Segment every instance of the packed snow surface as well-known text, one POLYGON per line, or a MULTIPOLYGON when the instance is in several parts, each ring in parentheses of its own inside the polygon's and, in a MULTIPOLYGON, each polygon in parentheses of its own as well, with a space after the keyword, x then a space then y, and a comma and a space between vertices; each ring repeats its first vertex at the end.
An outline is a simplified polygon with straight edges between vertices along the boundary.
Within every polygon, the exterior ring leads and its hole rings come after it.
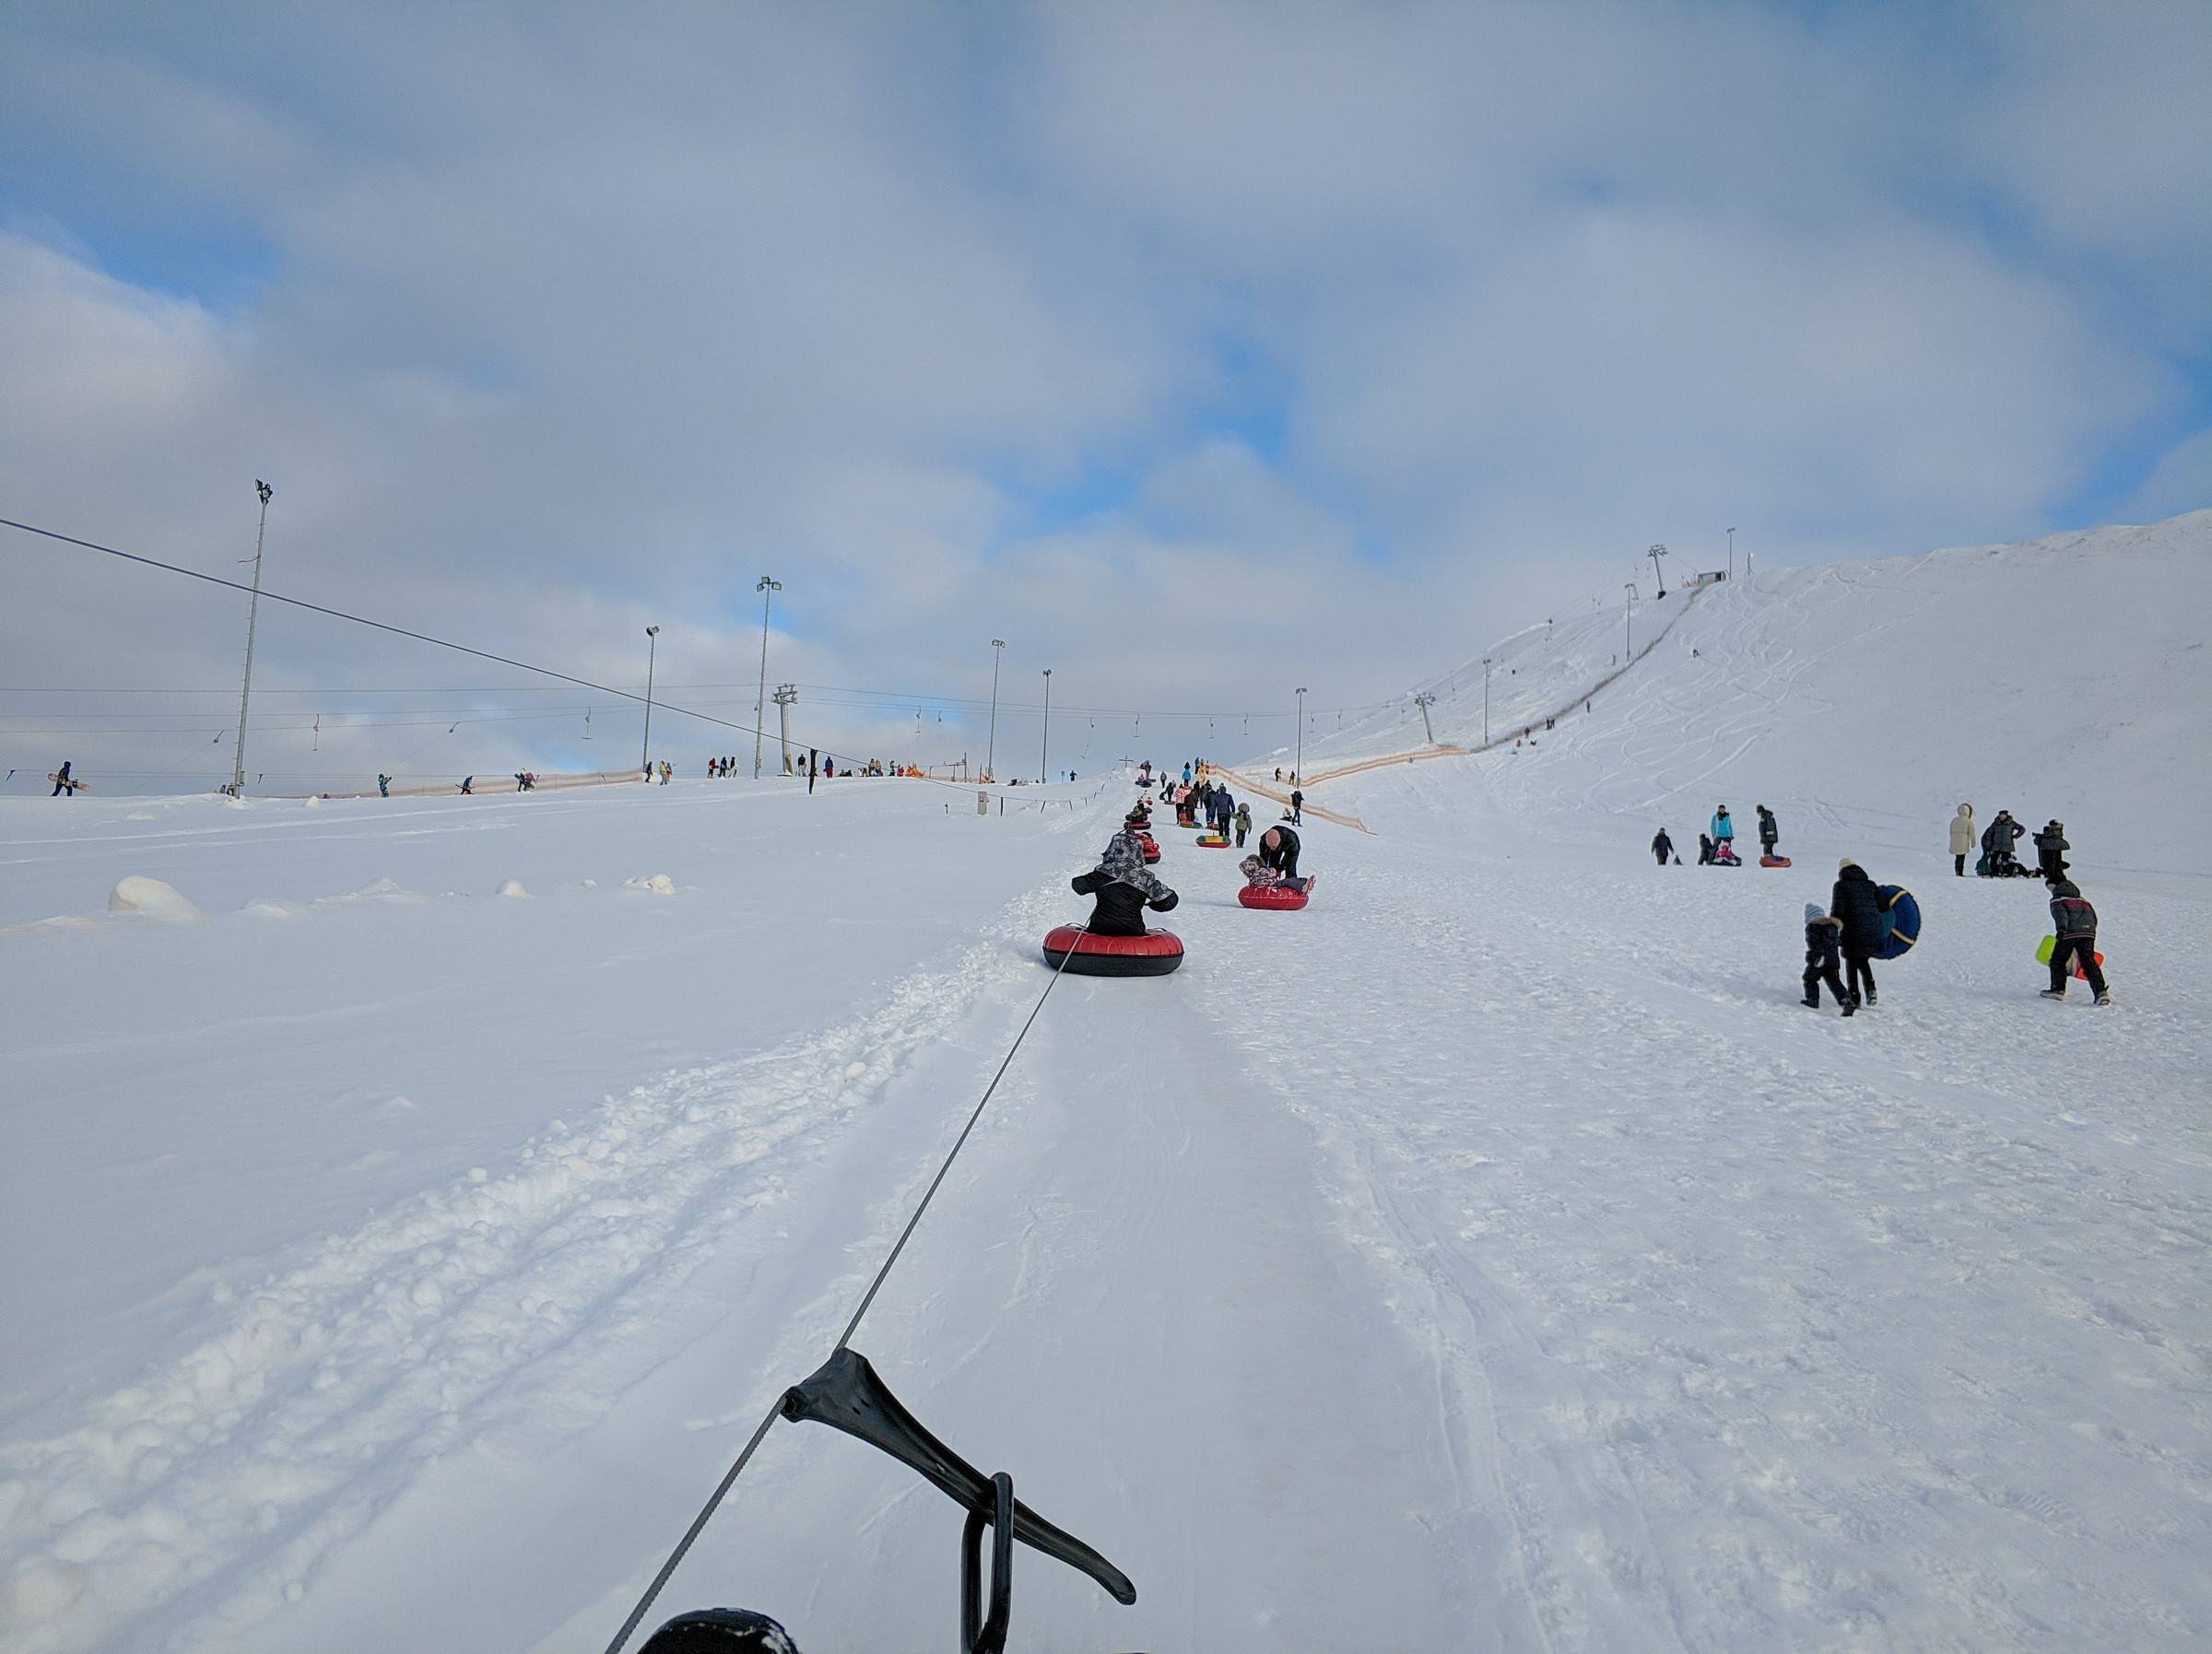
MULTIPOLYGON (((1317 899, 1296 915, 1241 909, 1234 862, 1162 827, 1188 963, 1164 979, 1059 979, 979 1128, 854 1341, 931 1428, 1129 1572, 1134 1609, 1032 1553, 1018 1555, 1014 1646, 1050 1649, 2192 1648, 2212 1638, 2212 1160, 2205 768, 2120 765, 1958 713, 1907 649, 1837 709, 1820 675, 1869 587, 1912 574, 1881 563, 1705 592, 1665 643, 1532 748, 1375 769, 1313 789, 1377 830, 1307 825, 1317 899), (2040 886, 1952 877, 1943 830, 1958 798, 2067 820, 2119 1003, 2039 1000, 2040 886), (1920 897, 1924 935, 1854 1019, 1798 1005, 1803 919, 1845 853, 1920 897), (1658 868, 1643 846, 1661 818, 1691 850, 1714 793, 1782 810, 1788 870, 1658 868)), ((1010 792, 1004 815, 923 781, 721 782, 443 800, 0 804, 7 1102, 0 1120, 0 1643, 12 1650, 584 1649, 603 1644, 776 1394, 817 1367, 1050 979, 1037 947, 1131 795, 1125 779, 1010 792), (110 889, 154 882, 205 917, 175 925, 105 911, 110 889)), ((831 1431, 779 1424, 661 1601, 773 1613, 815 1653, 950 1643, 959 1513, 909 1472, 831 1431)), ((2157 644, 2077 675, 2066 716, 2118 730, 2203 658, 2157 644)), ((2018 557, 1944 573, 1959 613, 2015 591, 2018 557)), ((2157 712, 2201 761, 2205 698, 2157 712)), ((1522 657, 1565 698, 1580 670, 1530 642, 1522 657)))

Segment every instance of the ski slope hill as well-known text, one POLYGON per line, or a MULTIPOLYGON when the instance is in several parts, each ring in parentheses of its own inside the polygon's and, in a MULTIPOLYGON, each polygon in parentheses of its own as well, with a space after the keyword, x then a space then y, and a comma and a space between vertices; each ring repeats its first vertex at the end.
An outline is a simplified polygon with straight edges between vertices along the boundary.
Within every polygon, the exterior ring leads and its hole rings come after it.
MULTIPOLYGON (((2053 815, 2065 823, 2081 865, 2212 872, 2212 652, 2204 616, 2212 613, 2212 510, 2147 527, 2109 528, 2038 541, 1770 573, 1637 606, 1638 661, 1583 710, 1583 697, 1616 669, 1623 638, 1620 608, 1515 634, 1492 648, 1490 729, 1513 763, 1491 777, 1501 802, 1565 830, 1597 829, 1641 843, 1662 824, 1689 848, 1717 804, 1728 804, 1749 839, 1755 804, 1771 806, 1797 838, 1809 829, 1866 846, 1941 850, 1945 826, 1959 802, 1972 802, 1983 825, 2004 807, 2033 829, 2053 815), (1513 737, 1532 724, 1535 745, 1513 751, 1513 737)), ((1419 745, 1421 723, 1406 708, 1308 741, 1306 772, 1419 745)), ((1478 746, 1484 723, 1480 661, 1432 684, 1438 741, 1478 746)), ((1340 796, 1324 779, 1309 791, 1331 805, 1340 796)))

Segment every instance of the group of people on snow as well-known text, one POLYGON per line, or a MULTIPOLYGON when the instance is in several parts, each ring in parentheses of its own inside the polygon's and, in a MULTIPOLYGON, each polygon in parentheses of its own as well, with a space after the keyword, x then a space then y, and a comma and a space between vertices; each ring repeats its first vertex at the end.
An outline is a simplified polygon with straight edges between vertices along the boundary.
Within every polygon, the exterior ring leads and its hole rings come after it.
POLYGON ((1966 857, 1973 852, 1978 842, 1981 853, 1974 867, 1977 877, 2040 877, 2046 881, 2066 872, 2065 851, 2071 848, 2065 838, 2064 824, 2053 817, 2031 836, 2037 860, 2032 872, 2019 861, 2017 848, 2021 838, 2030 837, 2027 827, 2004 808, 1977 837, 1972 804, 1961 802, 1949 827, 1949 849, 1954 860, 1955 876, 1964 876, 1966 857))
MULTIPOLYGON (((1720 804, 1711 820, 1707 830, 1700 834, 1699 865, 1740 866, 1742 862, 1734 850, 1735 827, 1728 806, 1720 804)), ((1762 858, 1774 858, 1779 841, 1779 828, 1775 814, 1762 804, 1756 807, 1762 858)), ((1680 864, 1668 831, 1662 826, 1650 845, 1658 865, 1680 864)))
MULTIPOLYGON (((1150 804, 1140 797, 1105 848, 1094 868, 1070 882, 1075 893, 1093 897, 1094 906, 1087 928, 1094 933, 1113 936, 1145 935, 1144 912, 1170 912, 1180 898, 1146 863, 1144 838, 1151 827, 1150 804)), ((1239 866, 1248 885, 1310 890, 1313 879, 1298 872, 1301 842, 1289 824, 1277 824, 1262 831, 1253 853, 1244 856, 1239 866)), ((1240 810, 1239 845, 1250 825, 1248 812, 1240 810)))

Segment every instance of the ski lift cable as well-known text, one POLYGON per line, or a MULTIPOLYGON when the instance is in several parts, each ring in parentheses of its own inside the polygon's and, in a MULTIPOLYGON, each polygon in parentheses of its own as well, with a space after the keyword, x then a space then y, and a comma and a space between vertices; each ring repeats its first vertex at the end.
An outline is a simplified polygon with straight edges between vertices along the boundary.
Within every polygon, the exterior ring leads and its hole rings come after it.
MULTIPOLYGON (((889 1251, 830 1353, 832 1358, 849 1348, 852 1339, 950 1170, 1075 952, 1072 946, 1062 957, 975 1107, 889 1251)), ((761 1443, 775 1420, 785 1409, 782 1392, 764 1416, 609 1644, 605 1654, 619 1654, 761 1443)))

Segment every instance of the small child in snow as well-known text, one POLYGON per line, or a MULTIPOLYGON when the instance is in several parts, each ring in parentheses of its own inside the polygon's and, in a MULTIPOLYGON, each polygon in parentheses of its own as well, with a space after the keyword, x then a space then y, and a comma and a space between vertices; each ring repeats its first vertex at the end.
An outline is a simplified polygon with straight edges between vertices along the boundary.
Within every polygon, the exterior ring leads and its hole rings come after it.
POLYGON ((1840 973, 1842 922, 1829 916, 1817 904, 1807 903, 1805 909, 1806 954, 1803 976, 1804 1003, 1809 1008, 1819 1008, 1818 985, 1825 982, 1841 1006, 1843 1016, 1853 1015, 1857 1006, 1846 990, 1840 973))
POLYGON ((2097 1006, 2109 1006, 2112 1001, 2096 950, 2098 918, 2093 906, 2083 897, 2077 886, 2061 874, 2053 874, 2046 880, 2051 897, 2049 908, 2055 934, 2054 949, 2050 961, 2050 987, 2041 991, 2041 998, 2064 1000, 2072 969, 2078 968, 2089 984, 2097 1006))

